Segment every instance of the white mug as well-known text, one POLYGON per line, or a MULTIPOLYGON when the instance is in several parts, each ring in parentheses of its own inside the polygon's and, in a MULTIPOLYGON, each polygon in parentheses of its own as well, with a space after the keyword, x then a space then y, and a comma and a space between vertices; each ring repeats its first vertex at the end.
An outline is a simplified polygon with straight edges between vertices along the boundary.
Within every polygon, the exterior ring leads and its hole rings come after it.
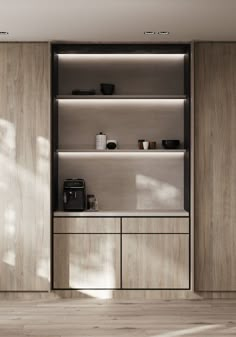
POLYGON ((143 149, 146 150, 149 148, 149 141, 144 141, 143 144, 143 149))

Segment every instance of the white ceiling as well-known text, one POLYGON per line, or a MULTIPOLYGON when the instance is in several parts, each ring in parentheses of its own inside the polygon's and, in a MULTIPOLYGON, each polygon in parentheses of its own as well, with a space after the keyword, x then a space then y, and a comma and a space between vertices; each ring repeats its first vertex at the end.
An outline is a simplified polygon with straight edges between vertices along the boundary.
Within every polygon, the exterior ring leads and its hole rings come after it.
POLYGON ((199 40, 236 41, 236 0, 0 0, 0 31, 9 31, 9 35, 0 37, 0 41, 66 41, 89 42, 139 42, 184 41, 199 40), (170 36, 144 36, 143 31, 170 31, 170 36))

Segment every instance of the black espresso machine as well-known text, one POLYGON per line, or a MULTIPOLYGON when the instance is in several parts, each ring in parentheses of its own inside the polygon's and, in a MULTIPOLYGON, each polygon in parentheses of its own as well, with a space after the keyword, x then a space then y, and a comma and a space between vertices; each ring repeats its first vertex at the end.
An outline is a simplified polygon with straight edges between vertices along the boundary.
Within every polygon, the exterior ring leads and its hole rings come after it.
POLYGON ((72 178, 74 179, 66 179, 64 182, 63 200, 64 206, 64 210, 67 211, 84 211, 86 208, 86 192, 85 181, 82 179, 76 178, 72 178))

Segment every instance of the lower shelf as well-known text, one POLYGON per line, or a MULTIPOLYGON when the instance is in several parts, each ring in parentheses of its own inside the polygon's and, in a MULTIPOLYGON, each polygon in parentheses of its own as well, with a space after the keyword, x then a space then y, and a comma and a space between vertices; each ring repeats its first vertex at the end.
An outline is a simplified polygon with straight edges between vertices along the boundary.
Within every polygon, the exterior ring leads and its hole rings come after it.
POLYGON ((77 212, 73 212, 57 211, 53 213, 54 217, 117 217, 130 217, 128 216, 135 217, 187 217, 189 216, 189 212, 184 210, 145 210, 141 211, 137 210, 125 211, 104 211, 100 210, 102 211, 90 212, 92 211, 77 212))

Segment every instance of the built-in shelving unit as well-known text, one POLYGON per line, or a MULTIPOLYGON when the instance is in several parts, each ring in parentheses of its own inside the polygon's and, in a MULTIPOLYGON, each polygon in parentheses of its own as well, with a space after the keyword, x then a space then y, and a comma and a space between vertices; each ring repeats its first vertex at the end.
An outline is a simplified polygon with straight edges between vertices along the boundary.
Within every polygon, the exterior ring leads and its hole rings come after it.
POLYGON ((74 177, 85 178, 87 186, 87 192, 93 194, 97 197, 101 211, 114 212, 126 211, 137 212, 147 209, 157 212, 164 208, 166 212, 172 208, 189 212, 189 188, 190 114, 189 45, 53 45, 53 150, 53 211, 63 211, 62 196, 63 179, 74 177), (118 140, 118 149, 99 151, 95 150, 95 135, 101 131, 107 134, 108 138, 118 140), (180 139, 181 147, 175 150, 162 149, 161 139, 180 139), (157 142, 157 150, 138 150, 138 139, 146 139, 157 142), (115 95, 104 95, 100 93, 100 83, 115 83, 115 95), (96 91, 96 95, 72 95, 72 90, 90 88, 96 91))
POLYGON ((144 289, 190 289, 190 239, 190 161, 191 157, 190 126, 190 46, 186 44, 105 45, 57 44, 52 46, 52 144, 53 154, 52 158, 53 266, 52 280, 54 289, 144 289), (95 194, 99 207, 99 211, 67 212, 63 211, 63 180, 75 177, 85 179, 87 194, 95 194), (117 150, 95 150, 95 136, 100 132, 106 133, 108 139, 115 139, 118 144, 117 150), (162 147, 162 139, 177 139, 181 142, 179 148, 167 150, 162 147), (148 150, 139 150, 138 139, 144 139, 157 143, 156 149, 148 150), (101 95, 100 83, 113 83, 115 87, 114 95, 101 95), (73 90, 92 89, 95 95, 72 95, 73 90), (96 256, 96 267, 92 269, 93 263, 96 256))

